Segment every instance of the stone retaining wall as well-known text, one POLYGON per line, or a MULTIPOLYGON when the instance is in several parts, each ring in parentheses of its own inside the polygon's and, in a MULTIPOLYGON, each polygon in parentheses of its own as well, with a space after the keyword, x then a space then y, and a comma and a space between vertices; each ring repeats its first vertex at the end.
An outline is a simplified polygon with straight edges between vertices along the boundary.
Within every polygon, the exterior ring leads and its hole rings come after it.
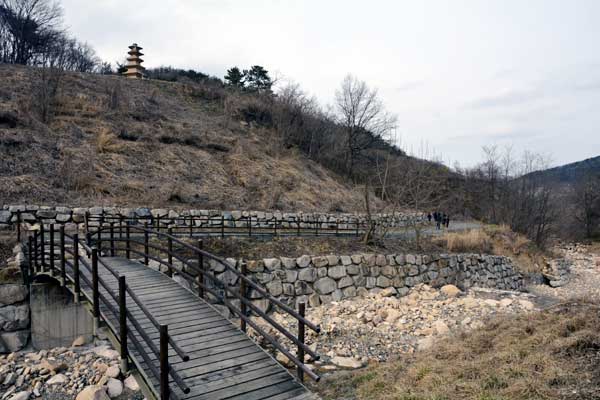
MULTIPOLYGON (((0 283, 0 354, 4 353, 8 353, 20 350, 27 345, 30 335, 30 319, 29 292, 28 287, 19 283, 0 283)), ((9 264, 7 268, 20 268, 22 263, 26 263, 26 258, 21 250, 21 246, 15 247, 15 256, 9 260, 9 264)))
MULTIPOLYGON (((364 294, 385 291, 387 295, 406 295, 411 287, 423 283, 435 287, 440 287, 446 284, 453 284, 464 290, 473 287, 481 287, 508 290, 520 290, 524 285, 523 276, 514 269, 511 259, 506 257, 476 254, 438 255, 424 255, 402 254, 393 255, 371 254, 349 255, 310 256, 306 255, 296 258, 275 258, 247 261, 247 269, 256 281, 265 286, 272 295, 292 305, 299 301, 306 302, 312 306, 353 297, 364 294)), ((237 282, 234 275, 225 271, 222 265, 210 262, 210 269, 224 281, 236 286, 237 282)), ((248 294, 252 299, 260 301, 261 297, 258 292, 252 291, 248 294)), ((240 267, 240 260, 228 259, 230 263, 240 267)))
MULTIPOLYGON (((71 223, 78 224, 83 224, 86 212, 93 217, 104 216, 122 216, 128 218, 136 218, 146 221, 150 218, 159 218, 163 225, 175 223, 183 225, 190 224, 184 217, 214 217, 217 224, 222 216, 229 227, 247 227, 247 217, 252 217, 252 223, 256 226, 267 225, 275 221, 279 221, 281 227, 296 228, 296 222, 318 221, 325 223, 342 224, 341 228, 351 229, 358 223, 366 223, 367 217, 363 214, 338 214, 324 213, 244 211, 196 210, 197 209, 185 210, 138 208, 98 207, 82 208, 58 207, 28 205, 4 205, 0 212, 0 229, 9 227, 18 221, 17 213, 20 212, 22 222, 29 224, 35 224, 43 221, 47 224, 56 223, 67 224, 71 223), (347 223, 347 227, 342 226, 347 223)), ((420 214, 400 213, 392 214, 377 214, 372 217, 388 226, 404 226, 415 220, 423 220, 424 216, 420 214)), ((195 221, 197 225, 201 221, 195 221)))

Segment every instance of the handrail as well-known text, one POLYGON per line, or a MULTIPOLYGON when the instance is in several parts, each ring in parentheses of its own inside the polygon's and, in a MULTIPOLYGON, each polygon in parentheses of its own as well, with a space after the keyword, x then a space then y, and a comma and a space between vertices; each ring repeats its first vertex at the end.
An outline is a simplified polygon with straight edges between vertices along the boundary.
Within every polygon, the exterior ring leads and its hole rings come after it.
POLYGON ((160 216, 135 217, 109 214, 96 215, 86 214, 85 221, 86 232, 90 230, 90 223, 96 223, 100 226, 111 224, 118 226, 148 223, 158 231, 171 228, 175 231, 180 231, 186 235, 193 236, 194 232, 224 237, 225 235, 248 236, 282 235, 289 236, 338 236, 343 235, 360 236, 368 227, 368 223, 357 218, 349 221, 341 221, 337 217, 335 221, 315 219, 304 219, 300 217, 288 217, 284 219, 261 220, 257 217, 251 216, 244 216, 237 220, 227 219, 223 216, 180 216, 176 217, 160 216))
MULTIPOLYGON (((121 332, 113 332, 115 336, 120 337, 122 356, 127 358, 126 341, 128 336, 158 381, 167 383, 166 388, 161 385, 161 399, 177 398, 173 392, 168 389, 168 379, 164 380, 164 374, 170 375, 184 393, 189 393, 190 389, 176 371, 170 366, 163 350, 164 346, 170 345, 184 362, 190 359, 172 338, 167 332, 166 326, 160 325, 157 321, 141 302, 132 289, 125 284, 125 278, 114 271, 98 254, 95 249, 79 239, 77 234, 71 235, 66 234, 63 227, 56 233, 51 224, 49 240, 42 229, 41 234, 35 233, 29 240, 29 254, 33 265, 29 265, 32 271, 41 264, 42 272, 45 265, 49 266, 52 276, 57 269, 62 273, 62 285, 66 286, 68 281, 74 284, 73 292, 77 299, 79 295, 79 279, 81 279, 94 293, 81 292, 93 305, 94 318, 100 318, 100 303, 107 307, 115 316, 121 315, 120 326, 121 332), (125 298, 117 295, 97 272, 98 263, 104 267, 119 280, 119 288, 123 282, 124 292, 131 297, 160 333, 161 348, 157 349, 156 345, 148 336, 135 317, 124 305, 125 298), (161 361, 160 371, 155 367, 132 331, 123 326, 129 319, 139 334, 149 347, 161 361), (78 250, 80 246, 88 255, 92 255, 91 263, 85 258, 80 256, 78 250), (85 274, 81 274, 78 265, 83 265, 86 270, 93 275, 91 279, 85 274), (73 277, 66 273, 65 268, 66 264, 73 270, 73 277), (121 304, 124 314, 115 308, 114 303, 121 304), (54 264, 58 257, 60 268, 54 264), (107 298, 103 292, 107 292, 111 299, 107 298), (54 250, 58 246, 59 250, 58 255, 54 250), (45 255, 49 257, 46 264, 45 255), (41 246, 41 252, 37 251, 41 246), (98 290, 101 286, 103 291, 98 290)), ((110 330, 114 328, 109 324, 110 330)))
MULTIPOLYGON (((139 230, 138 231, 151 233, 169 239, 195 253, 198 253, 217 262, 233 273, 245 282, 271 302, 297 319, 302 320, 309 328, 317 333, 320 333, 320 327, 301 316, 293 309, 272 296, 271 294, 246 276, 242 274, 225 260, 206 251, 182 241, 176 237, 163 232, 157 232, 149 229, 136 226, 129 226, 129 229, 139 230)), ((92 236, 99 231, 103 231, 108 228, 102 228, 92 234, 92 236)))
POLYGON ((239 271, 228 262, 208 252, 180 240, 170 233, 160 232, 144 227, 133 225, 126 225, 127 234, 124 239, 120 228, 115 232, 115 225, 98 227, 96 231, 88 233, 88 237, 93 240, 96 235, 101 237, 101 245, 112 253, 119 251, 132 252, 143 257, 146 264, 151 259, 162 265, 166 265, 170 271, 178 272, 187 280, 198 285, 199 289, 209 292, 226 305, 234 313, 239 316, 244 330, 247 323, 253 328, 277 349, 283 353, 298 369, 298 374, 301 380, 304 373, 318 381, 318 376, 304 365, 304 360, 299 360, 288 351, 274 338, 268 334, 246 315, 246 306, 298 347, 298 355, 308 354, 315 360, 319 359, 319 355, 304 343, 304 327, 306 326, 319 334, 320 327, 307 320, 304 316, 274 297, 251 279, 239 271), (253 302, 246 298, 245 291, 248 287, 254 289, 272 304, 279 307, 298 320, 300 334, 296 337, 259 308, 253 302), (173 250, 173 243, 178 244, 181 248, 186 249, 199 256, 201 261, 205 257, 215 261, 233 273, 240 281, 241 293, 233 289, 231 285, 222 281, 200 264, 196 266, 187 259, 173 250), (173 258, 192 269, 200 276, 210 279, 216 287, 222 287, 227 295, 222 295, 216 290, 204 284, 204 279, 196 281, 194 276, 176 268, 172 262, 173 258), (168 240, 169 244, 168 248, 149 243, 149 235, 168 240), (170 257, 168 262, 158 257, 148 254, 151 248, 170 257), (225 296, 231 295, 240 301, 241 310, 230 302, 225 296), (131 230, 144 234, 143 241, 132 238, 130 234, 131 230), (144 247, 144 252, 131 248, 130 243, 134 243, 144 247), (110 231, 110 238, 102 238, 102 232, 110 231), (118 242, 125 242, 127 247, 118 246, 118 242))

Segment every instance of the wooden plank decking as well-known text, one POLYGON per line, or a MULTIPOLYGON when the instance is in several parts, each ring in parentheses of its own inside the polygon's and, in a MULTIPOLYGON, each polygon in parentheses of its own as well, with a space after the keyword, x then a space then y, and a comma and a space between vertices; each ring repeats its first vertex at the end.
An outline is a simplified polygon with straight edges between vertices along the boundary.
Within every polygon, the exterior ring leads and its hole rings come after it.
MULTIPOLYGON (((160 324, 168 324, 170 334, 174 340, 191 359, 185 362, 170 348, 168 361, 191 389, 190 394, 184 394, 171 379, 171 388, 178 398, 199 400, 236 399, 253 400, 266 399, 275 400, 292 399, 296 400, 316 398, 273 358, 206 302, 165 275, 138 262, 118 257, 102 257, 102 261, 108 265, 117 273, 126 277, 127 284, 160 324)), ((158 348, 159 344, 159 332, 133 300, 127 295, 127 307, 158 348)), ((148 384, 158 393, 159 383, 133 345, 129 344, 129 353, 148 384)), ((110 288, 114 294, 118 295, 118 280, 99 262, 99 275, 110 288)), ((102 301, 101 314, 106 322, 118 329, 119 319, 102 301)), ((127 324, 145 348, 152 362, 158 370, 159 364, 157 357, 152 353, 131 324, 127 324)), ((100 292, 118 311, 118 305, 101 285, 100 292)), ((91 295, 91 288, 81 280, 82 290, 91 295)), ((81 273, 86 275, 91 281, 91 273, 85 268, 80 268, 81 273)))

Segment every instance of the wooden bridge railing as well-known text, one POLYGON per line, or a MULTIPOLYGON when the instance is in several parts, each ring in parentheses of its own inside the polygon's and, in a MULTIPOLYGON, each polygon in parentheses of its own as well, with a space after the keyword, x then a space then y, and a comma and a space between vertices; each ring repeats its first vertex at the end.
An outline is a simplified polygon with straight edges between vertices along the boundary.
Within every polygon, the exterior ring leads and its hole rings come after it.
POLYGON ((154 376, 160 383, 160 400, 177 399, 176 395, 171 391, 168 383, 170 375, 183 393, 189 393, 190 389, 176 371, 169 365, 168 356, 169 344, 183 361, 188 361, 189 357, 169 335, 167 325, 160 324, 138 298, 133 290, 127 285, 125 276, 119 275, 104 261, 100 251, 79 238, 77 233, 70 235, 66 233, 62 224, 57 232, 53 224, 46 230, 42 224, 39 231, 34 231, 28 238, 27 254, 29 263, 29 270, 26 275, 29 280, 37 273, 47 273, 59 276, 62 286, 72 291, 76 302, 83 296, 90 302, 96 327, 102 316, 100 310, 101 305, 109 309, 119 320, 118 330, 107 324, 115 337, 119 339, 122 368, 127 370, 127 361, 129 357, 128 342, 132 344, 146 363, 154 376), (139 320, 129 311, 126 301, 127 294, 132 299, 159 332, 159 347, 151 340, 146 329, 142 328, 139 320), (113 290, 98 273, 99 264, 107 269, 118 281, 118 294, 113 290), (159 369, 154 364, 144 346, 145 344, 159 361, 159 369), (91 289, 91 293, 81 290, 81 280, 91 289), (91 275, 91 279, 81 271, 82 265, 91 275), (140 341, 129 326, 133 326, 142 340, 140 341), (102 288, 114 302, 114 303, 99 289, 102 288), (67 270, 67 265, 70 269, 71 273, 67 270))
POLYGON ((150 259, 167 267, 168 274, 178 273, 190 283, 191 287, 197 286, 198 296, 204 298, 208 292, 216 299, 228 307, 231 312, 240 318, 240 327, 245 333, 249 325, 276 349, 286 356, 297 368, 298 377, 302 382, 305 374, 317 382, 321 378, 304 364, 304 354, 308 355, 314 360, 319 360, 319 355, 305 344, 305 329, 308 328, 319 334, 320 327, 306 319, 304 314, 305 308, 302 303, 297 311, 274 297, 264 288, 248 277, 244 265, 238 270, 226 261, 202 249, 202 240, 196 247, 181 240, 173 234, 173 228, 168 228, 166 233, 151 229, 146 225, 118 225, 110 224, 88 234, 86 239, 89 246, 93 244, 99 249, 111 255, 124 254, 128 258, 135 254, 142 258, 147 266, 150 259), (258 293, 274 307, 296 319, 298 328, 297 334, 290 332, 250 300, 247 293, 251 289, 258 293), (218 278, 204 267, 204 260, 213 260, 235 276, 240 283, 239 288, 233 287, 218 278), (269 334, 251 318, 251 313, 259 317, 294 344, 298 348, 295 356, 275 338, 269 334), (232 298, 240 301, 239 308, 232 302, 232 298), (181 268, 175 267, 174 260, 182 264, 181 268), (194 262, 188 258, 192 253, 194 262), (151 237, 159 240, 150 241, 151 237), (179 246, 175 251, 174 245, 179 246))

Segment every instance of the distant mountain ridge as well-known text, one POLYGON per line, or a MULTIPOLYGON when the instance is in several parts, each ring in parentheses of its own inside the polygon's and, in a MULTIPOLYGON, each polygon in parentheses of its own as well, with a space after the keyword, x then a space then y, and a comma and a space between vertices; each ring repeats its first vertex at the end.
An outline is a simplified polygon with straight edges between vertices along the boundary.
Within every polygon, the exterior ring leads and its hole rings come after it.
POLYGON ((567 164, 541 171, 533 172, 530 176, 546 179, 555 183, 564 183, 571 184, 580 180, 586 173, 590 173, 594 175, 600 175, 600 156, 595 157, 572 163, 567 164))

